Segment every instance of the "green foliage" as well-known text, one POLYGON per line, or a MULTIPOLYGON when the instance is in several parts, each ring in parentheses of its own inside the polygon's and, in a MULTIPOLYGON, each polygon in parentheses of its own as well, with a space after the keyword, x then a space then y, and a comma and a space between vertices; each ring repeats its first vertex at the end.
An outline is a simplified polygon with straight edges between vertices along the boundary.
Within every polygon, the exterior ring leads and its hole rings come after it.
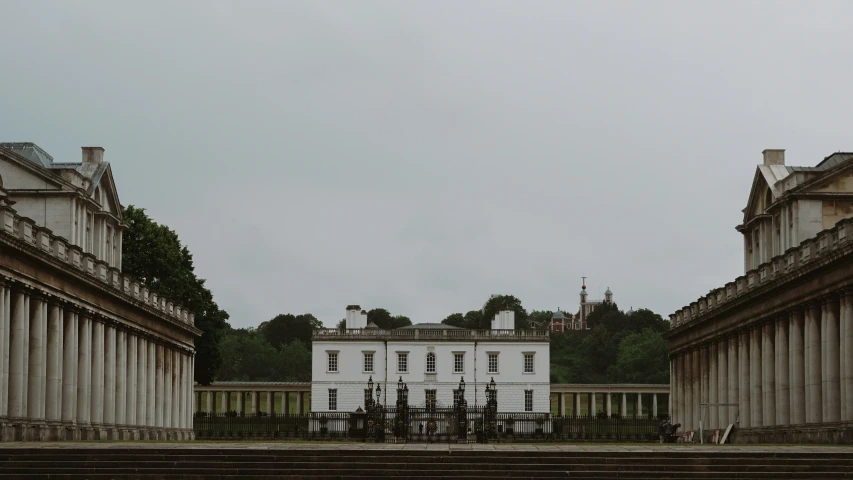
POLYGON ((608 368, 608 376, 629 383, 669 383, 669 343, 661 337, 659 333, 650 328, 646 328, 639 333, 630 334, 620 342, 618 355, 615 363, 608 368))
POLYGON ((280 314, 272 319, 259 325, 257 330, 266 340, 270 345, 277 349, 281 349, 282 345, 288 344, 295 340, 299 340, 305 345, 310 345, 312 336, 314 330, 323 327, 322 322, 317 319, 311 314, 291 315, 293 314, 280 314))
POLYGON ((492 295, 486 302, 482 309, 482 316, 477 327, 479 329, 488 329, 492 320, 498 312, 507 309, 515 312, 515 329, 526 328, 526 322, 528 315, 521 302, 517 297, 510 295, 492 295))
POLYGON ((128 225, 122 237, 122 267, 124 272, 140 279, 153 290, 188 309, 195 315, 195 326, 203 332, 201 338, 196 339, 195 380, 201 384, 206 385, 213 381, 222 361, 220 343, 221 336, 228 328, 228 314, 217 306, 210 291, 205 286, 205 281, 195 275, 192 256, 187 247, 182 245, 177 234, 166 226, 158 224, 149 218, 143 209, 129 206, 124 210, 123 219, 128 225))
POLYGON ((452 326, 463 328, 467 328, 466 320, 462 313, 455 313, 446 317, 441 323, 452 326))
POLYGON ((586 318, 592 330, 584 332, 570 331, 564 334, 551 334, 551 379, 557 383, 669 383, 669 344, 660 336, 670 325, 658 315, 646 309, 636 310, 629 315, 619 310, 616 304, 602 304, 586 318))
POLYGON ((382 329, 389 330, 405 326, 412 325, 411 319, 403 315, 392 316, 388 310, 383 308, 375 308, 367 312, 367 319, 368 323, 372 322, 382 329))
POLYGON ((308 347, 299 339, 293 339, 288 343, 282 344, 280 349, 274 348, 260 331, 250 328, 230 330, 222 339, 222 351, 223 363, 219 373, 220 378, 233 381, 311 381, 311 353, 308 347))

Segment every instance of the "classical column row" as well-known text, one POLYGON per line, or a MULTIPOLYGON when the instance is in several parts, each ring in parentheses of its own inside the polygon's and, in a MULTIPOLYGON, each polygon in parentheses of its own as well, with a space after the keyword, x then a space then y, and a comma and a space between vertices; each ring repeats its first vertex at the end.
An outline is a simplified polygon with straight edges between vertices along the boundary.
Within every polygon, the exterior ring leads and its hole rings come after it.
POLYGON ((254 391, 232 391, 208 390, 203 387, 197 387, 189 400, 191 402, 189 406, 194 411, 210 413, 215 412, 235 412, 239 414, 255 414, 261 411, 261 396, 265 392, 264 411, 268 414, 277 414, 289 412, 291 406, 290 393, 295 393, 295 413, 303 413, 304 395, 309 392, 299 391, 264 390, 254 391), (277 405, 274 398, 277 393, 282 393, 280 404, 277 405), (236 392, 236 402, 232 402, 232 396, 236 392))
MULTIPOLYGON (((642 416, 658 417, 659 413, 670 411, 672 409, 659 410, 659 394, 655 392, 624 392, 614 393, 604 393, 604 413, 608 415, 618 414, 624 417, 630 415, 635 417, 642 416), (648 395, 651 403, 644 407, 643 395, 648 395), (614 397, 618 404, 618 412, 613 407, 614 397), (630 413, 628 409, 629 400, 633 400, 630 413)), ((574 398, 571 409, 572 415, 581 415, 581 395, 587 395, 589 408, 588 414, 593 415, 599 413, 594 408, 594 397, 598 393, 560 392, 555 392, 557 408, 556 415, 566 416, 569 411, 569 403, 567 399, 570 394, 574 398)), ((673 401, 671 393, 667 401, 673 401)))
POLYGON ((128 331, 118 329, 116 325, 90 312, 23 285, 0 283, 0 417, 36 426, 75 427, 98 432, 92 438, 104 438, 100 431, 106 431, 108 437, 126 438, 118 432, 133 427, 157 427, 175 429, 192 429, 193 360, 185 351, 170 348, 128 331))
POLYGON ((700 421, 705 429, 721 429, 734 422, 742 428, 853 421, 853 333, 853 291, 846 290, 790 310, 774 317, 762 319, 744 328, 674 355, 671 360, 674 418, 683 425, 684 430, 698 430, 700 421))

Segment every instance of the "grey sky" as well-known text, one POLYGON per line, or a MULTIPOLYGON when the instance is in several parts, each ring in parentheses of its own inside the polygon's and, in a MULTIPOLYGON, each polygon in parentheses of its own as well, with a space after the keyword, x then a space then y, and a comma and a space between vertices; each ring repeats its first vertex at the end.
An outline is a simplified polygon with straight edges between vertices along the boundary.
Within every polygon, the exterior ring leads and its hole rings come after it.
POLYGON ((576 309, 582 272, 595 299, 609 286, 621 307, 648 307, 664 316, 742 273, 742 239, 735 231, 763 148, 786 148, 788 165, 813 165, 834 151, 853 149, 850 127, 853 39, 851 2, 637 2, 505 1, 211 2, 16 2, 0 1, 5 21, 0 33, 3 73, 0 77, 0 140, 37 142, 59 161, 79 161, 81 145, 102 145, 113 167, 122 203, 145 207, 154 219, 175 229, 194 254, 196 267, 236 327, 253 326, 279 313, 314 313, 329 326, 343 317, 346 304, 388 308, 418 321, 439 321, 448 314, 479 308, 491 293, 515 293, 528 309, 576 309))

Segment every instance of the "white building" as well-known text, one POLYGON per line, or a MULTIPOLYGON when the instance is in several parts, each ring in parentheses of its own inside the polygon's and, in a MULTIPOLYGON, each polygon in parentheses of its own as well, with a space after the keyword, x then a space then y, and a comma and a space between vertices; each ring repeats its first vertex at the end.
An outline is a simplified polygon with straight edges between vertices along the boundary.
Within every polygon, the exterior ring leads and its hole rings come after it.
POLYGON ((356 305, 347 306, 346 329, 323 329, 315 331, 313 338, 311 412, 352 412, 364 405, 364 390, 370 378, 382 387, 382 403, 392 407, 396 401, 396 384, 401 377, 409 388, 409 406, 425 406, 428 397, 435 398, 438 406, 453 407, 455 393, 461 380, 466 382, 465 398, 470 406, 485 405, 485 386, 493 378, 498 388, 498 412, 531 412, 546 413, 550 411, 549 338, 547 332, 514 330, 514 311, 502 311, 495 316, 490 330, 471 330, 440 324, 425 323, 392 330, 383 330, 368 324, 366 312, 356 305))

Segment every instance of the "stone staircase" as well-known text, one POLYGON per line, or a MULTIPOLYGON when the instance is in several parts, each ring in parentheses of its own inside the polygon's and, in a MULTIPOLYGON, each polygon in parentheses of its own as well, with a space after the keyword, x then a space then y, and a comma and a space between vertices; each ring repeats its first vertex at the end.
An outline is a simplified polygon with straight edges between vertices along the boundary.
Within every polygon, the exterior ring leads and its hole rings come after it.
POLYGON ((318 443, 316 449, 246 448, 165 444, 140 448, 87 446, 83 448, 0 448, 0 479, 86 479, 90 480, 171 479, 370 479, 390 477, 401 479, 453 478, 460 479, 738 479, 853 479, 853 456, 850 449, 810 452, 774 452, 748 451, 735 447, 722 447, 710 450, 687 447, 646 451, 640 447, 636 452, 543 450, 520 447, 512 450, 394 449, 329 449, 318 443))

